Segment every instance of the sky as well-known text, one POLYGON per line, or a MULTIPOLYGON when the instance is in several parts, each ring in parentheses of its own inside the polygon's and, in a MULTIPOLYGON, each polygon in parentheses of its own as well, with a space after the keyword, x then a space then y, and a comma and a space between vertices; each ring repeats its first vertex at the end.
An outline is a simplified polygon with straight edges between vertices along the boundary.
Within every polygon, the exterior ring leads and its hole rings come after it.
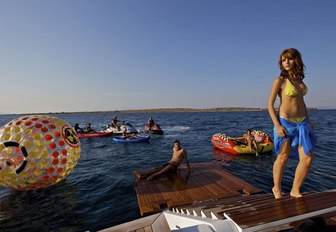
POLYGON ((261 0, 81 0, 0 0, 0 113, 34 113, 123 110, 132 109, 170 108, 257 107, 265 108, 273 81, 279 74, 278 60, 281 52, 287 48, 294 47, 300 51, 306 67, 306 76, 304 80, 310 90, 305 99, 307 107, 329 108, 336 109, 336 80, 335 76, 336 60, 336 1, 288 0, 277 1, 261 0))

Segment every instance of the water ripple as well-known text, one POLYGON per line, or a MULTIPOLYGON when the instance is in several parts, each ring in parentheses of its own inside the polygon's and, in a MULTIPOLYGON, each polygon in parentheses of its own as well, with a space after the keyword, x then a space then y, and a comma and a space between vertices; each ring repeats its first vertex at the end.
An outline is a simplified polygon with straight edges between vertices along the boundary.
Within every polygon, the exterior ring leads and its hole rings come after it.
MULTIPOLYGON (((212 161, 218 163, 221 167, 266 192, 270 194, 273 183, 272 174, 272 167, 276 156, 271 153, 258 156, 240 156, 227 154, 212 148, 210 137, 215 133, 222 132, 232 136, 241 136, 247 128, 260 129, 272 135, 272 123, 266 111, 255 112, 188 113, 126 114, 116 114, 120 119, 128 121, 139 129, 143 128, 149 116, 153 116, 165 132, 164 136, 153 136, 148 144, 122 144, 113 142, 111 138, 99 138, 81 139, 82 148, 81 157, 74 171, 63 181, 57 185, 46 189, 28 192, 20 192, 0 187, 0 231, 95 231, 135 219, 140 217, 132 174, 133 170, 159 165, 168 161, 171 157, 173 141, 177 138, 181 140, 182 146, 186 148, 191 162, 204 162, 212 161), (245 120, 250 117, 254 120, 245 120)), ((310 172, 302 187, 302 191, 321 191, 336 188, 336 169, 334 165, 336 161, 336 140, 333 132, 336 128, 336 110, 317 110, 310 113, 311 120, 317 124, 318 145, 314 155, 314 161, 310 172)), ((83 124, 90 122, 98 128, 109 123, 114 115, 103 113, 99 114, 73 114, 55 115, 72 124, 78 123, 83 124)), ((283 191, 289 193, 292 184, 297 161, 289 160, 285 168, 283 180, 283 191)), ((0 120, 0 126, 19 116, 9 115, 1 115, 0 120)))

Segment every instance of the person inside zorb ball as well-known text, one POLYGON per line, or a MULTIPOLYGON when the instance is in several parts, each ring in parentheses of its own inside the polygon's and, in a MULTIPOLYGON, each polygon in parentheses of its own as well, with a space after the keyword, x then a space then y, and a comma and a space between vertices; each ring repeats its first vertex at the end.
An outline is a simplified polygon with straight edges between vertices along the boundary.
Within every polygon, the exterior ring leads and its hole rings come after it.
POLYGON ((32 115, 18 118, 13 120, 4 126, 0 128, 0 186, 2 186, 18 190, 31 190, 44 188, 55 184, 61 181, 72 172, 80 157, 80 141, 70 125, 64 121, 58 118, 44 115, 32 115))

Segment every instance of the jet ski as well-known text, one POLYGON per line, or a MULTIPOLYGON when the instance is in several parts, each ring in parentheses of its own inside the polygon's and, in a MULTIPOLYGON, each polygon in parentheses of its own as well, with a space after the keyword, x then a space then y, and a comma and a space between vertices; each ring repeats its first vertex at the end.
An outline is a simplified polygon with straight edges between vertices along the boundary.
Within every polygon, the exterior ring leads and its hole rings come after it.
POLYGON ((155 124, 155 123, 151 126, 153 127, 149 127, 148 123, 147 125, 146 123, 144 133, 152 134, 163 135, 163 133, 164 133, 162 129, 161 129, 159 124, 155 124))

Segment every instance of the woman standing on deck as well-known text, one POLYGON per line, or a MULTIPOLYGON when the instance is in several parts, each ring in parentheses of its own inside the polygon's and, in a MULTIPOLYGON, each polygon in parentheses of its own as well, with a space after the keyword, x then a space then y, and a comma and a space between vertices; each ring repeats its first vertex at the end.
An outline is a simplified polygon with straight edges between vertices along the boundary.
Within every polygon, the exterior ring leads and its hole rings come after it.
POLYGON ((274 125, 274 139, 275 151, 277 158, 273 166, 273 176, 274 186, 272 189, 274 196, 277 199, 282 197, 281 181, 286 163, 291 155, 299 159, 290 195, 295 198, 302 197, 300 189, 307 175, 311 165, 315 146, 317 141, 316 136, 313 130, 314 126, 310 121, 304 100, 304 96, 308 91, 308 87, 303 83, 305 66, 302 60, 300 52, 292 47, 283 51, 280 56, 279 63, 281 74, 274 80, 271 92, 268 99, 268 110, 274 125), (279 96, 280 102, 279 109, 277 115, 274 105, 277 96, 279 96))

